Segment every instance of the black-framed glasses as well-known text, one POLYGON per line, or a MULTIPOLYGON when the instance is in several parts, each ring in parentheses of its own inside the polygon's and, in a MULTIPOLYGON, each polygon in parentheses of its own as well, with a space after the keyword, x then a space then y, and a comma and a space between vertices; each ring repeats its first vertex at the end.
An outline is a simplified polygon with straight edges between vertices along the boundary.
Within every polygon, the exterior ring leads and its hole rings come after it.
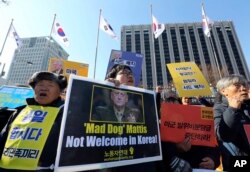
POLYGON ((122 69, 124 70, 119 71, 117 75, 127 75, 128 76, 133 75, 132 71, 126 69, 122 69))

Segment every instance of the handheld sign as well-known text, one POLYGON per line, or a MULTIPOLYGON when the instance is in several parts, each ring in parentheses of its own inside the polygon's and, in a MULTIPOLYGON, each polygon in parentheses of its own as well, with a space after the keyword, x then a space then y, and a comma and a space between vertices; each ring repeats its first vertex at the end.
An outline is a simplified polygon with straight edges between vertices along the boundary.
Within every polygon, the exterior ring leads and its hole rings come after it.
POLYGON ((34 93, 32 89, 27 87, 23 87, 7 86, 1 86, 0 89, 0 107, 7 107, 11 109, 13 109, 19 106, 25 105, 26 103, 26 98, 33 97, 34 93))
POLYGON ((205 78, 198 67, 194 62, 183 62, 179 63, 173 63, 167 64, 167 66, 173 79, 174 83, 175 86, 178 92, 178 95, 181 97, 203 96, 208 96, 212 95, 212 93, 208 84, 205 78))
POLYGON ((98 82, 87 78, 71 75, 68 86, 64 111, 62 122, 56 161, 55 166, 55 171, 80 171, 105 168, 146 162, 160 160, 162 157, 160 144, 158 118, 155 100, 155 95, 153 91, 146 90, 128 86, 114 87, 113 84, 106 82, 98 82), (122 116, 115 112, 123 112, 122 116))
POLYGON ((182 105, 176 104, 162 103, 161 110, 161 137, 162 141, 167 141, 177 143, 184 141, 185 138, 190 137, 192 145, 197 145, 215 147, 217 143, 214 133, 214 129, 213 112, 212 108, 207 107, 197 106, 182 105))
POLYGON ((76 75, 83 76, 87 77, 88 75, 88 69, 89 65, 87 64, 71 61, 65 60, 58 58, 51 58, 49 63, 48 70, 49 72, 58 73, 56 74, 61 74, 65 75, 69 80, 69 75, 72 74, 76 75))

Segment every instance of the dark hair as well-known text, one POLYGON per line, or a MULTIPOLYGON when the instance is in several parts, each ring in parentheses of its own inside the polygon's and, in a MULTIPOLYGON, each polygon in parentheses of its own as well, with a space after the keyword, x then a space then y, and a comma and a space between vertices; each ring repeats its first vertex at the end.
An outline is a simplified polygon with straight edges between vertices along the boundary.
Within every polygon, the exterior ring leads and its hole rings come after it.
POLYGON ((67 79, 66 77, 62 75, 57 75, 59 74, 43 71, 42 72, 38 72, 34 73, 30 79, 29 79, 28 83, 34 90, 34 88, 39 81, 46 80, 53 81, 59 85, 61 91, 65 89, 67 86, 67 79))
POLYGON ((106 79, 111 78, 116 78, 117 75, 119 71, 126 69, 130 70, 132 72, 131 68, 130 67, 126 65, 117 64, 113 66, 106 76, 105 80, 106 79))
POLYGON ((164 102, 171 103, 175 103, 182 104, 180 100, 180 99, 173 97, 169 97, 165 99, 164 102))

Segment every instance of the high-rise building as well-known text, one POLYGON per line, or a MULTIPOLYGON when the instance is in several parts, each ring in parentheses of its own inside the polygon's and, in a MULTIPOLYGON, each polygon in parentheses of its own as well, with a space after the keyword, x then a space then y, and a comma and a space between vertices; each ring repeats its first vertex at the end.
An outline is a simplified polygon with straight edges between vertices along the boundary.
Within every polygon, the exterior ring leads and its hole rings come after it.
POLYGON ((216 59, 218 59, 219 69, 223 77, 229 74, 240 74, 245 76, 249 81, 250 79, 249 70, 242 50, 232 21, 223 21, 219 22, 214 22, 211 33, 211 39, 205 36, 203 32, 201 23, 183 23, 165 24, 165 29, 161 36, 156 39, 152 40, 152 34, 151 25, 137 25, 123 26, 121 30, 121 50, 140 53, 145 56, 142 68, 142 78, 141 83, 144 88, 151 89, 157 85, 167 86, 172 82, 172 78, 166 66, 169 63, 194 61, 199 66, 209 83, 214 85, 220 78, 218 72, 218 68, 216 64, 216 59), (153 64, 153 59, 155 56, 156 70, 153 64), (215 51, 216 56, 213 55, 215 51))
POLYGON ((22 43, 22 46, 18 49, 15 50, 15 52, 10 69, 8 73, 6 84, 9 85, 27 85, 28 78, 29 79, 32 75, 32 74, 38 71, 47 71, 48 67, 49 59, 53 57, 58 57, 67 60, 68 56, 69 56, 65 50, 52 38, 46 37, 33 37, 31 38, 23 38, 21 39, 22 43))

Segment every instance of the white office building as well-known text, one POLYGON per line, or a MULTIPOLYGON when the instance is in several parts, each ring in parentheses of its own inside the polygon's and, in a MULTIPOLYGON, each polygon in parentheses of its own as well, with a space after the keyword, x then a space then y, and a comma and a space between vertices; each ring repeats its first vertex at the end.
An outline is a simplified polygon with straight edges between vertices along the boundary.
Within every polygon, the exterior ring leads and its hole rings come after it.
POLYGON ((5 85, 27 85, 28 78, 29 79, 32 75, 32 74, 38 71, 47 71, 48 69, 49 58, 56 57, 61 58, 67 60, 68 56, 69 56, 67 52, 52 38, 46 37, 33 37, 31 38, 22 38, 22 46, 18 49, 16 49, 14 55, 8 74, 5 85))
POLYGON ((143 54, 145 58, 142 67, 141 85, 145 88, 152 89, 157 85, 161 85, 165 86, 172 82, 172 78, 166 66, 167 63, 186 62, 193 61, 201 68, 203 73, 207 79, 209 83, 215 83, 219 78, 218 70, 216 66, 216 63, 211 42, 213 42, 215 52, 218 60, 219 68, 223 75, 221 76, 226 76, 230 74, 240 74, 244 76, 250 81, 250 74, 234 25, 232 21, 219 21, 214 23, 211 33, 211 40, 204 35, 201 22, 195 23, 181 23, 165 24, 165 30, 153 43, 152 36, 151 25, 137 25, 123 26, 121 29, 121 50, 134 52, 143 54), (152 65, 155 57, 156 67, 152 65))

